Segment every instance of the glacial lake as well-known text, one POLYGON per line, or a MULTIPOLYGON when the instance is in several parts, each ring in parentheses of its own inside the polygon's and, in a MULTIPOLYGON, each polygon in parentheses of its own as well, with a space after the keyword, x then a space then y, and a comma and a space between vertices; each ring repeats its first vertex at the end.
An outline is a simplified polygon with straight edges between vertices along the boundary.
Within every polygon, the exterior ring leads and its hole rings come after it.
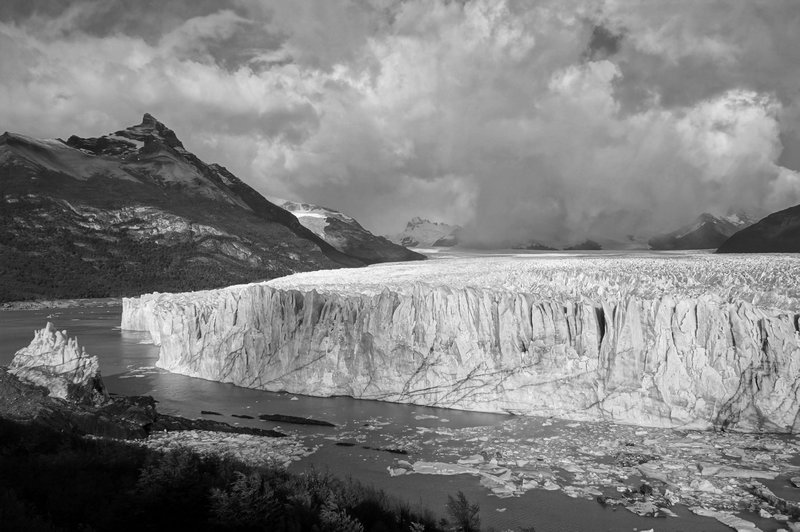
MULTIPOLYGON (((460 437, 467 433, 476 436, 462 443, 473 452, 501 437, 507 439, 503 448, 523 452, 526 442, 541 438, 557 446, 560 433, 583 430, 574 423, 548 420, 523 420, 524 424, 508 425, 513 417, 343 398, 320 398, 253 390, 169 373, 155 368, 159 348, 149 343, 149 334, 119 330, 121 306, 0 311, 0 365, 8 365, 16 350, 30 343, 34 331, 50 321, 85 347, 87 352, 99 356, 102 373, 109 392, 132 395, 152 395, 159 403, 159 411, 193 418, 201 417, 201 409, 222 414, 205 416, 235 424, 277 429, 300 437, 307 447, 318 447, 315 453, 290 466, 290 471, 327 470, 340 477, 350 476, 408 501, 412 505, 421 504, 443 517, 447 495, 462 490, 470 501, 480 503, 482 526, 500 530, 534 526, 536 531, 722 531, 730 529, 711 518, 696 516, 680 505, 670 508, 680 517, 664 518, 640 517, 620 507, 606 507, 586 498, 573 498, 560 491, 533 489, 518 497, 501 498, 493 495, 475 476, 462 474, 449 476, 412 474, 391 477, 387 468, 396 466, 398 459, 456 462, 460 437), (307 417, 333 422, 336 428, 275 423, 257 420, 257 415, 270 413, 307 417), (376 448, 406 448, 410 455, 399 455, 376 448), (230 417, 234 414, 254 416, 253 420, 230 417)), ((778 530, 779 524, 748 512, 738 515, 754 522, 765 531, 778 530)), ((641 480, 630 477, 628 484, 638 486, 641 480)), ((587 424, 595 432, 606 428, 587 424)))

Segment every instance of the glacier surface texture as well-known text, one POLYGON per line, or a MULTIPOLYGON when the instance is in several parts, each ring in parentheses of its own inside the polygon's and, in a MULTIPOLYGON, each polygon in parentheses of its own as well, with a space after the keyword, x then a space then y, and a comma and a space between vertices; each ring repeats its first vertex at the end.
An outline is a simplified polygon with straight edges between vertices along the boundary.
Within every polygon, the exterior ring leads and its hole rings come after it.
POLYGON ((160 350, 158 366, 172 372, 254 388, 320 396, 336 395, 461 409, 589 420, 602 419, 648 426, 755 431, 797 432, 800 374, 800 260, 788 256, 642 255, 558 256, 554 254, 443 259, 411 264, 390 264, 357 269, 302 273, 266 282, 192 293, 150 294, 123 300, 122 328, 148 331, 160 350))

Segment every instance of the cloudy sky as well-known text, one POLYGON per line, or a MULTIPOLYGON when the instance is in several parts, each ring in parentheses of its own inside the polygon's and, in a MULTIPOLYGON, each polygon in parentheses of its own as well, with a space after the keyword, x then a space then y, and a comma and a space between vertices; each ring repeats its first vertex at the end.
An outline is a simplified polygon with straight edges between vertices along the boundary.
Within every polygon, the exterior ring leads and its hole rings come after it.
POLYGON ((468 225, 472 238, 494 242, 519 239, 566 242, 592 237, 622 238, 675 228, 705 211, 722 214, 741 209, 760 215, 800 202, 800 3, 796 0, 532 0, 406 1, 384 0, 96 0, 2 0, 0 10, 0 129, 42 137, 98 136, 138 122, 148 111, 175 130, 186 146, 207 162, 220 162, 266 195, 309 201, 348 212, 377 233, 398 232, 413 215, 468 225))

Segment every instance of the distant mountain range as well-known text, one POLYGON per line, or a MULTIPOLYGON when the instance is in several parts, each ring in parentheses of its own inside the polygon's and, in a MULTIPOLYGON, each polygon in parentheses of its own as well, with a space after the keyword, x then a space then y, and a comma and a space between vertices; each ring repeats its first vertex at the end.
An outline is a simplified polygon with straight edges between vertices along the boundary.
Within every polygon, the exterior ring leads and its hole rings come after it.
POLYGON ((205 163, 187 150, 172 130, 147 113, 140 124, 97 138, 70 137, 67 141, 37 139, 9 132, 0 136, 0 302, 38 298, 118 296, 153 291, 195 290, 277 277, 300 271, 362 265, 378 261, 423 258, 419 255, 392 248, 381 239, 361 229, 357 240, 375 248, 362 253, 356 245, 333 245, 298 221, 289 211, 276 206, 221 165, 205 163))
POLYGON ((741 212, 722 217, 707 213, 703 213, 691 223, 671 232, 656 236, 650 239, 648 243, 651 249, 660 250, 716 249, 737 232, 753 224, 756 221, 741 212))
POLYGON ((451 247, 459 244, 459 233, 462 227, 439 222, 433 222, 429 220, 418 217, 414 217, 407 224, 404 230, 400 233, 386 237, 391 241, 406 247, 423 247, 427 246, 440 247, 451 247))
MULTIPOLYGON (((792 234, 796 217, 797 235, 800 239, 800 205, 795 212, 790 209, 767 218, 763 223, 770 222, 773 226, 757 224, 752 231, 743 231, 744 237, 731 238, 755 223, 756 219, 742 212, 719 216, 708 213, 702 213, 690 223, 672 231, 657 235, 647 240, 641 237, 630 236, 625 240, 595 237, 570 245, 557 245, 534 239, 527 241, 506 241, 477 247, 492 249, 513 249, 543 251, 554 251, 560 249, 570 251, 633 250, 639 249, 670 250, 716 249, 721 247, 720 251, 749 248, 764 249, 774 247, 778 250, 800 249, 800 242, 795 246, 792 234), (732 242, 723 246, 730 238, 732 242), (754 242, 748 243, 748 238, 754 242)), ((392 241, 407 247, 434 247, 462 245, 470 248, 477 245, 468 239, 461 227, 416 217, 410 220, 403 232, 389 237, 392 241)))

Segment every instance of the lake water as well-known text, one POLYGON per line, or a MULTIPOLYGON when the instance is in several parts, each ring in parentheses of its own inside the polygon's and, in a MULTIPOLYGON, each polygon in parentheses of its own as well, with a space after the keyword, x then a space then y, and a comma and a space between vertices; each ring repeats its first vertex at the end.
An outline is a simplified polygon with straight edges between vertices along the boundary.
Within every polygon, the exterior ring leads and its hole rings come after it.
MULTIPOLYGON (((665 519, 639 517, 623 509, 604 507, 593 501, 570 497, 559 491, 531 490, 520 497, 500 498, 492 495, 473 475, 446 476, 413 474, 391 477, 386 467, 395 465, 398 459, 454 461, 452 435, 471 428, 507 434, 509 416, 458 411, 342 398, 318 398, 252 390, 168 373, 154 368, 159 348, 147 343, 149 334, 119 330, 121 307, 0 311, 0 365, 8 365, 16 350, 30 343, 34 331, 49 321, 78 339, 87 352, 98 356, 106 385, 110 392, 133 395, 152 395, 159 403, 159 410, 192 418, 201 417, 201 410, 219 412, 222 416, 207 416, 234 424, 277 429, 300 436, 307 446, 320 446, 316 452, 289 467, 291 471, 301 471, 313 467, 372 484, 411 503, 420 504, 443 516, 448 494, 462 490, 470 501, 480 503, 482 525, 500 530, 534 526, 537 531, 605 530, 614 531, 721 531, 729 529, 712 519, 697 517, 678 505, 672 509, 681 517, 665 519), (278 413, 330 421, 337 427, 301 426, 235 418, 231 414, 258 416, 265 413, 278 413), (411 449, 408 457, 383 451, 363 448, 363 446, 379 448, 400 447, 411 449), (337 446, 336 441, 356 444, 351 446, 337 446)), ((533 427, 531 434, 514 436, 552 437, 562 422, 533 427)), ((755 522, 765 530, 776 530, 775 521, 766 521, 750 514, 742 516, 755 522)))

